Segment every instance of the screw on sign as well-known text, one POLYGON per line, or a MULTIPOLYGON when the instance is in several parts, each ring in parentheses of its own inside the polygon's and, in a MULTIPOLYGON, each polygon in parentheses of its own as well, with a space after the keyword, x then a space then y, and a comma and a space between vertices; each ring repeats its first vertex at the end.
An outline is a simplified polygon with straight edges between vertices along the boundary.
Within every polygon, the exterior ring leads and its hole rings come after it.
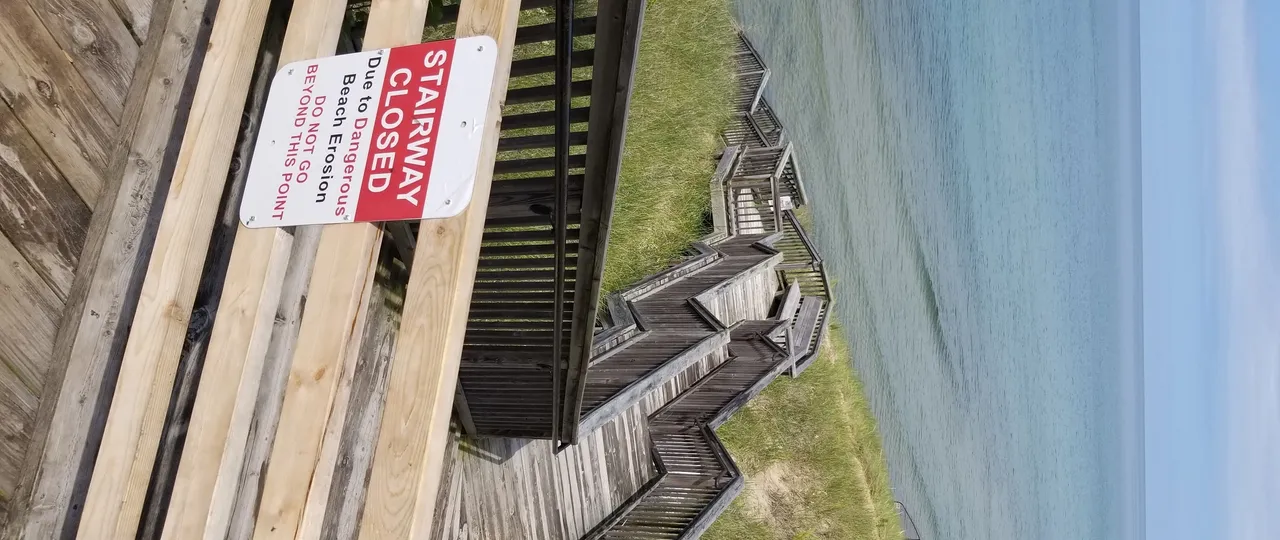
POLYGON ((489 36, 477 36, 291 63, 273 79, 240 210, 241 223, 250 228, 320 224, 430 219, 455 216, 470 203, 497 59, 497 45, 489 36))

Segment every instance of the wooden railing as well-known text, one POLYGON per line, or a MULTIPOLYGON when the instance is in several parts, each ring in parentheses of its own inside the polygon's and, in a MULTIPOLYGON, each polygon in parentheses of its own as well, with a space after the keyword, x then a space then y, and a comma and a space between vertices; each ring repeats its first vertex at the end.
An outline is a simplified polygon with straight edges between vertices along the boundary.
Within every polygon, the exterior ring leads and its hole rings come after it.
MULTIPOLYGON (((463 349, 458 409, 474 409, 466 429, 473 434, 571 440, 582 396, 582 376, 596 347, 595 326, 608 225, 616 186, 644 0, 589 0, 583 1, 527 0, 522 3, 521 25, 516 31, 510 85, 503 114, 502 131, 463 349), (528 402, 510 399, 524 395, 528 402)), ((450 35, 457 11, 457 0, 446 0, 444 16, 427 30, 429 37, 450 35)), ((417 229, 402 232, 413 239, 417 229)))
POLYGON ((793 326, 796 340, 802 342, 804 352, 799 355, 791 372, 791 376, 796 376, 810 365, 817 356, 822 339, 829 324, 829 312, 833 297, 822 257, 793 212, 789 210, 783 212, 782 237, 773 243, 773 247, 783 253, 784 261, 778 268, 784 284, 789 285, 793 283, 798 285, 802 300, 793 317, 793 326))
POLYGON ((786 326, 786 321, 751 321, 741 324, 734 332, 734 344, 740 344, 745 353, 726 361, 650 416, 652 452, 658 473, 644 488, 588 533, 583 539, 623 539, 644 538, 677 540, 700 537, 743 489, 744 477, 714 430, 760 392, 789 365, 787 350, 776 345, 766 335, 786 326))
POLYGON ((758 254, 755 258, 733 257, 731 265, 711 268, 687 281, 691 275, 713 264, 725 264, 720 251, 699 243, 700 253, 710 249, 714 254, 703 254, 686 263, 642 282, 621 294, 623 302, 613 302, 617 307, 625 306, 631 313, 617 313, 619 321, 635 320, 636 328, 646 332, 624 341, 611 333, 622 326, 611 326, 601 331, 602 336, 616 345, 592 359, 578 433, 588 433, 607 422, 657 388, 728 343, 730 336, 728 325, 713 314, 704 303, 707 292, 739 280, 744 276, 766 272, 782 259, 772 248, 756 247, 755 237, 744 237, 736 242, 728 242, 723 249, 745 250, 743 254, 758 254))
POLYGON ((782 191, 779 187, 779 179, 785 169, 791 153, 791 146, 779 147, 742 149, 737 155, 737 161, 724 188, 725 203, 731 216, 732 232, 739 234, 750 234, 771 233, 780 230, 783 207, 782 191))
POLYGON ((734 100, 734 107, 737 112, 750 114, 755 112, 763 95, 763 89, 770 76, 770 70, 763 62, 758 53, 743 34, 739 34, 739 41, 733 57, 735 71, 738 81, 737 91, 734 100))

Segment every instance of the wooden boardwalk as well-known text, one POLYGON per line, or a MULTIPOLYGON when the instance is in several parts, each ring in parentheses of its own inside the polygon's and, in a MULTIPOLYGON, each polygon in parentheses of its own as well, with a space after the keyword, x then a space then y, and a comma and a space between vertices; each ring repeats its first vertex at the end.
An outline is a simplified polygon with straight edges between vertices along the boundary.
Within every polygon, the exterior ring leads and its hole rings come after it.
POLYGON ((583 537, 657 475, 650 446, 648 417, 726 361, 730 353, 728 327, 768 312, 778 285, 774 267, 782 258, 773 251, 752 246, 763 237, 736 237, 714 247, 717 260, 685 274, 674 268, 679 277, 652 289, 639 284, 644 293, 631 303, 645 325, 645 336, 589 368, 587 382, 588 397, 594 384, 606 388, 594 411, 605 405, 618 410, 605 414, 599 426, 585 426, 578 443, 557 452, 550 441, 531 439, 473 439, 457 433, 450 443, 450 460, 441 489, 432 539, 467 538, 558 539, 583 537), (721 333, 725 337, 704 351, 682 356, 681 351, 721 333), (629 394, 623 392, 629 387, 643 390, 629 394), (659 355, 649 354, 664 344, 659 355), (690 341, 671 341, 683 335, 690 341))

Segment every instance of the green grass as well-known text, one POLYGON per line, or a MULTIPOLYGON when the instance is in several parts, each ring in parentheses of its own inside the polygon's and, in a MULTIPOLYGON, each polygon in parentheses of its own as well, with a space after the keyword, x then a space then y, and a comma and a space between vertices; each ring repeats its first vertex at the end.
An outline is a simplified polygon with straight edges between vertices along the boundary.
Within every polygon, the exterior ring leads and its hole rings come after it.
POLYGON ((736 36, 726 0, 651 0, 646 11, 631 105, 627 135, 603 284, 605 292, 617 290, 669 265, 689 247, 691 240, 705 234, 704 215, 709 209, 708 181, 716 166, 712 156, 719 146, 719 135, 731 112, 732 72, 728 61, 736 36))
MULTIPOLYGON (((731 112, 732 74, 727 60, 736 36, 726 0, 649 0, 630 112, 621 181, 615 205, 604 283, 605 292, 616 290, 668 266, 707 230, 704 223, 709 207, 708 183, 716 165, 712 156, 719 147, 719 135, 731 112)), ((798 379, 781 378, 718 431, 749 480, 745 491, 704 537, 713 540, 748 540, 778 538, 888 539, 900 537, 880 439, 860 384, 849 363, 850 351, 840 329, 834 324, 819 359, 798 379)))
POLYGON ((747 488, 704 537, 710 540, 735 540, 765 538, 901 539, 880 437, 860 382, 849 363, 850 351, 841 328, 834 322, 818 359, 798 379, 780 378, 717 431, 747 478, 747 488))

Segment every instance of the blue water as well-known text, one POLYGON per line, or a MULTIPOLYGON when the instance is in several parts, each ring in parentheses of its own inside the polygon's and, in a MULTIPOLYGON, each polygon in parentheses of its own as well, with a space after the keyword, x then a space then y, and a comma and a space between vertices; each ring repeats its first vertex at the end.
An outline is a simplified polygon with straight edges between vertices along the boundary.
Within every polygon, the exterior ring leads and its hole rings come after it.
POLYGON ((735 0, 739 20, 774 72, 766 93, 797 146, 815 220, 815 234, 835 281, 838 315, 853 344, 853 363, 865 383, 884 439, 896 497, 907 505, 926 539, 1094 539, 1131 537, 1141 482, 1134 462, 1141 411, 1132 407, 1140 365, 1134 355, 1135 186, 1131 94, 1137 69, 1126 63, 1127 29, 1122 2, 962 0, 735 0))

